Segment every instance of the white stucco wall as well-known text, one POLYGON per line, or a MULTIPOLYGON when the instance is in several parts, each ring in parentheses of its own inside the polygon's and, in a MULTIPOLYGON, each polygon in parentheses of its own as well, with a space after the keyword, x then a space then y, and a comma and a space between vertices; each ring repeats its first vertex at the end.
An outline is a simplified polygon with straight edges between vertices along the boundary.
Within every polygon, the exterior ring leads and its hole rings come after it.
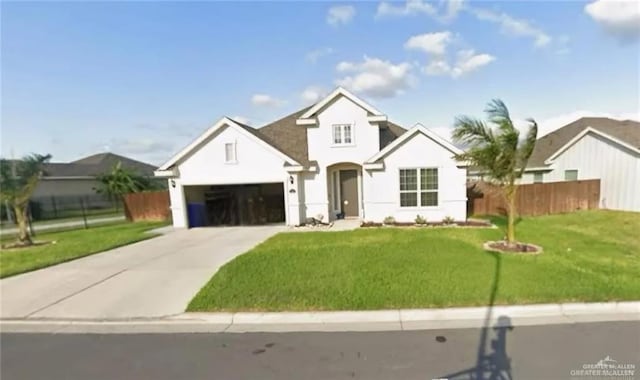
POLYGON ((322 214, 325 220, 329 220, 329 212, 327 176, 327 167, 339 163, 355 163, 359 165, 379 151, 379 129, 377 124, 368 122, 366 111, 345 97, 339 97, 317 115, 318 126, 302 127, 307 128, 308 152, 309 159, 317 161, 320 170, 316 173, 304 173, 305 217, 315 217, 322 214), (348 145, 333 145, 333 124, 351 124, 353 144, 348 145))
POLYGON ((448 216, 458 221, 466 221, 466 168, 458 168, 451 152, 421 133, 418 133, 398 148, 384 159, 385 170, 365 170, 363 176, 365 211, 365 221, 381 222, 386 216, 392 216, 399 222, 413 222, 418 214, 424 217, 429 221, 439 221, 448 216), (439 205, 432 207, 400 207, 399 170, 403 168, 434 168, 438 168, 439 205))
POLYGON ((181 160, 176 164, 179 176, 174 179, 176 186, 172 187, 169 179, 169 187, 174 227, 187 227, 185 199, 183 186, 196 185, 251 184, 256 183, 285 183, 287 222, 291 224, 299 224, 297 177, 294 173, 294 184, 290 184, 290 176, 284 167, 285 161, 275 152, 247 132, 228 127, 224 127, 208 139, 195 151, 181 160), (236 143, 236 163, 225 163, 225 143, 236 143), (290 188, 296 189, 294 193, 289 192, 290 188), (295 206, 294 210, 288 209, 295 206))
POLYGON ((230 184, 274 182, 281 182, 285 180, 286 174, 284 167, 284 161, 271 150, 256 141, 257 137, 249 136, 233 128, 225 127, 215 135, 211 137, 195 152, 178 163, 178 168, 182 184, 187 185, 216 184, 230 184), (237 163, 225 163, 225 143, 236 143, 237 163))
POLYGON ((184 189, 181 182, 179 178, 172 179, 168 180, 168 186, 170 198, 170 207, 172 214, 172 221, 174 227, 181 228, 188 227, 187 222, 186 208, 185 199, 184 189), (175 183, 175 186, 172 186, 172 183, 175 183))

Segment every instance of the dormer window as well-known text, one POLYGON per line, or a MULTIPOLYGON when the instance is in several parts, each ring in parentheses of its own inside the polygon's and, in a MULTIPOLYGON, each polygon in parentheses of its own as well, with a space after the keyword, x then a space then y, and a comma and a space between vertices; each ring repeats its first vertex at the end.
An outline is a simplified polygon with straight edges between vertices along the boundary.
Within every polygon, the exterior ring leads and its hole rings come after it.
POLYGON ((333 145, 349 145, 353 144, 353 132, 351 124, 333 124, 333 145))

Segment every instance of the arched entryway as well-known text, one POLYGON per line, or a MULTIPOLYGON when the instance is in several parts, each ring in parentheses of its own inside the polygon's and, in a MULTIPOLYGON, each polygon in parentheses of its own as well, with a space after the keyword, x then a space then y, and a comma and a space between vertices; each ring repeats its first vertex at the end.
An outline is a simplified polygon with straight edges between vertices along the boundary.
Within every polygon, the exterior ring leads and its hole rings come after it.
POLYGON ((352 219, 362 218, 362 166, 354 163, 339 163, 327 167, 327 179, 330 216, 330 220, 341 219, 341 218, 352 219))

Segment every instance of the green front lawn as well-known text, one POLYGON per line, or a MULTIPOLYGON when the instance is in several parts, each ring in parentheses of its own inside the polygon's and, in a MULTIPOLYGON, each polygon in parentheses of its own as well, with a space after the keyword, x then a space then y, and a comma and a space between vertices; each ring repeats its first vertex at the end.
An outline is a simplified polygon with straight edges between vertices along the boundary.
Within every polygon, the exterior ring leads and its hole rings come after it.
POLYGON ((191 311, 278 311, 387 309, 487 305, 495 288, 495 304, 518 304, 583 301, 640 300, 640 214, 609 211, 586 211, 570 214, 523 219, 517 226, 519 240, 542 245, 545 252, 538 256, 501 255, 484 252, 480 247, 485 240, 499 240, 504 235, 500 229, 428 229, 376 228, 344 232, 283 233, 274 237, 224 266, 195 297, 187 309, 191 311))
POLYGON ((38 234, 35 241, 53 241, 57 243, 26 248, 8 249, 0 251, 0 278, 38 269, 78 258, 153 237, 156 236, 145 231, 167 224, 163 222, 141 222, 137 223, 123 222, 117 224, 86 229, 80 229, 63 232, 38 234))

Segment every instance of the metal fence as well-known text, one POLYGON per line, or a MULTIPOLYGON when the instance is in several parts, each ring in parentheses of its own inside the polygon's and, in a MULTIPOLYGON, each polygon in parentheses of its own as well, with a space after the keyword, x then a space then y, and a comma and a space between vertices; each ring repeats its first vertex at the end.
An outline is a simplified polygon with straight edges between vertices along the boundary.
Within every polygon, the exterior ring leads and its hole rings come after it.
MULTIPOLYGON (((57 196, 43 196, 31 198, 28 209, 31 234, 42 231, 47 231, 82 228, 89 228, 94 225, 124 220, 124 208, 121 200, 117 200, 101 194, 85 194, 81 195, 57 196)), ((15 232, 15 216, 10 208, 6 205, 2 205, 0 213, 0 220, 3 235, 15 232)))

